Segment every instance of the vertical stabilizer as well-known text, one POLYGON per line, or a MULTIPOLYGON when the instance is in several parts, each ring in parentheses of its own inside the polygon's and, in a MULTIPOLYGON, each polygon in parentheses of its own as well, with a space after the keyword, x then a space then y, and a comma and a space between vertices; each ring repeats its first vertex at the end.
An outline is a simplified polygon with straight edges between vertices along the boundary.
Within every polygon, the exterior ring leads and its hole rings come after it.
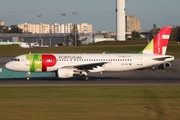
POLYGON ((171 26, 166 26, 162 28, 155 36, 151 41, 145 48, 144 50, 139 53, 143 54, 154 54, 161 55, 165 55, 167 48, 171 32, 172 28, 171 26))

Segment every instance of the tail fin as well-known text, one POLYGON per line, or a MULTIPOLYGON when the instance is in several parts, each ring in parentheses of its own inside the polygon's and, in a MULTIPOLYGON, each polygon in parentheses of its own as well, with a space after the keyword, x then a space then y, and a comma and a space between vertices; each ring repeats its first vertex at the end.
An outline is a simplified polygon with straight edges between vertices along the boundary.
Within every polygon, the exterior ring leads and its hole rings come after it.
POLYGON ((144 50, 139 53, 143 54, 152 54, 165 55, 169 40, 172 28, 171 26, 166 26, 162 28, 155 36, 151 41, 145 48, 144 50))

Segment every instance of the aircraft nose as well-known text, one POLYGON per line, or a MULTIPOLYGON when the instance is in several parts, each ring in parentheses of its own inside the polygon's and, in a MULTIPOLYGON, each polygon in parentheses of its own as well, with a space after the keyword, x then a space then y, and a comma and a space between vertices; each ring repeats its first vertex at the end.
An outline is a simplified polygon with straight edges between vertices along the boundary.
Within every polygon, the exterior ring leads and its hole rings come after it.
POLYGON ((12 64, 8 62, 8 63, 5 64, 5 68, 10 69, 12 69, 12 64))

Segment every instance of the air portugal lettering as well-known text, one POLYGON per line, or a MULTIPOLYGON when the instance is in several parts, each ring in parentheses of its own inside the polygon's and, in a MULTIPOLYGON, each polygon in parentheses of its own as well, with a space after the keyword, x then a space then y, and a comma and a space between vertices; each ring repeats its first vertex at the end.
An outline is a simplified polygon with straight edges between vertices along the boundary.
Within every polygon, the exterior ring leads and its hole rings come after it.
POLYGON ((47 67, 53 67, 56 63, 57 61, 55 56, 53 55, 49 55, 45 54, 47 55, 42 55, 42 71, 45 72, 47 71, 47 67))
POLYGON ((53 67, 56 63, 57 61, 55 56, 50 54, 41 54, 43 55, 39 54, 30 54, 26 56, 26 59, 30 61, 30 72, 40 71, 45 72, 47 72, 47 68, 49 67, 53 67))
POLYGON ((170 26, 169 28, 163 28, 155 37, 153 41, 154 41, 154 54, 158 54, 162 55, 163 53, 163 48, 165 48, 166 49, 168 44, 168 40, 170 36, 171 30, 170 26))

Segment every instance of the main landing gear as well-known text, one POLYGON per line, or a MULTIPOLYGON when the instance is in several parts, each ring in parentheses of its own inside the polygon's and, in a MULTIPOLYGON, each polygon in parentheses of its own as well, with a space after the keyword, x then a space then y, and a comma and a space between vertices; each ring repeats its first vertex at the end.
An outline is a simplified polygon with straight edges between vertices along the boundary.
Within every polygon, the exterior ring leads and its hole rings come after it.
POLYGON ((155 66, 152 67, 152 70, 155 71, 155 69, 163 70, 164 69, 164 65, 162 63, 161 65, 155 66))
POLYGON ((158 69, 163 70, 164 69, 164 65, 162 64, 158 66, 158 69))
POLYGON ((85 81, 88 81, 89 79, 89 77, 85 75, 82 76, 85 81))
POLYGON ((81 75, 82 73, 82 78, 86 81, 90 80, 89 79, 87 72, 82 72, 81 75))

